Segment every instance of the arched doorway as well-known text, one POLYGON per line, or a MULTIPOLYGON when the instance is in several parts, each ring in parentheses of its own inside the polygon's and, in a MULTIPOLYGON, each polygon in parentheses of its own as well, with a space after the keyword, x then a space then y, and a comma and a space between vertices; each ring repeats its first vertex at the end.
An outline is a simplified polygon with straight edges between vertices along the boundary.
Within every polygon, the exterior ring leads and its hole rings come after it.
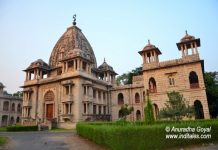
POLYGON ((20 122, 20 118, 18 117, 17 116, 16 123, 19 123, 20 122))
POLYGON ((2 123, 1 121, 2 126, 7 126, 8 118, 8 116, 7 115, 3 115, 2 118, 2 123))
POLYGON ((48 91, 44 96, 45 104, 45 115, 47 120, 52 120, 54 117, 54 97, 55 97, 53 92, 52 91, 48 91))
POLYGON ((204 114, 203 107, 200 101, 198 100, 197 99, 194 103, 195 115, 195 119, 204 119, 204 114))
POLYGON ((10 119, 10 123, 11 125, 14 124, 14 119, 13 115, 10 119))
POLYGON ((140 110, 137 110, 136 113, 136 120, 141 120, 141 114, 140 110))
POLYGON ((157 119, 159 115, 159 110, 158 105, 154 103, 153 106, 153 110, 155 119, 157 119))

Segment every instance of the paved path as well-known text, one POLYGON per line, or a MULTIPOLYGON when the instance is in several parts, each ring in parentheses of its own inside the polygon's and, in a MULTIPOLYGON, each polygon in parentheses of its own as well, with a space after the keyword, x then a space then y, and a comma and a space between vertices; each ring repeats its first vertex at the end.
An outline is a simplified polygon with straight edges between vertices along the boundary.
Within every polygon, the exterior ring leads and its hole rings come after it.
POLYGON ((10 142, 3 148, 1 149, 12 150, 104 150, 106 149, 99 146, 94 143, 87 140, 79 137, 75 132, 15 132, 0 132, 1 137, 2 136, 6 136, 10 138, 10 142))

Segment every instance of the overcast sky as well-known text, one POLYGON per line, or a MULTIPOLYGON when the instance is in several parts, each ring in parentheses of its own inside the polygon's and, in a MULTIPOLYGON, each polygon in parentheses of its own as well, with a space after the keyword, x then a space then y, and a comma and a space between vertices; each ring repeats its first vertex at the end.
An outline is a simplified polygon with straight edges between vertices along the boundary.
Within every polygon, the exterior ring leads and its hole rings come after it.
POLYGON ((25 74, 22 70, 28 67, 30 63, 40 58, 48 62, 52 50, 55 44, 60 37, 66 30, 66 28, 72 25, 72 16, 77 13, 77 25, 82 31, 90 43, 95 53, 98 65, 100 65, 105 57, 107 62, 120 74, 127 72, 141 65, 142 59, 138 53, 147 43, 148 39, 162 51, 162 55, 159 57, 160 61, 179 58, 181 54, 176 45, 185 34, 186 29, 189 34, 201 39, 201 46, 199 50, 201 59, 205 59, 205 71, 218 71, 218 1, 214 0, 186 0, 180 1, 166 0, 162 1, 148 0, 123 0, 118 2, 117 0, 104 1, 96 0, 64 0, 60 1, 50 0, 37 0, 33 1, 21 0, 0 0, 0 81, 6 86, 6 90, 11 93, 21 90, 19 86, 23 85, 25 74))

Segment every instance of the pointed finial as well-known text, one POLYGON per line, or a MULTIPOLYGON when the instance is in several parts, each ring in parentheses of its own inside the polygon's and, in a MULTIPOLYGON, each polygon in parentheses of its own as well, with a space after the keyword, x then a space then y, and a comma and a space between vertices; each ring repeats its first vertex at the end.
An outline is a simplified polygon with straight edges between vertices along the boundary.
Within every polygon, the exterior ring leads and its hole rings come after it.
POLYGON ((186 29, 185 33, 187 37, 188 35, 188 33, 186 29))
POLYGON ((76 23, 76 14, 74 14, 73 17, 73 24, 75 27, 76 23))
POLYGON ((150 39, 148 39, 148 45, 150 45, 150 39))
POLYGON ((105 58, 104 57, 104 62, 106 62, 105 58))

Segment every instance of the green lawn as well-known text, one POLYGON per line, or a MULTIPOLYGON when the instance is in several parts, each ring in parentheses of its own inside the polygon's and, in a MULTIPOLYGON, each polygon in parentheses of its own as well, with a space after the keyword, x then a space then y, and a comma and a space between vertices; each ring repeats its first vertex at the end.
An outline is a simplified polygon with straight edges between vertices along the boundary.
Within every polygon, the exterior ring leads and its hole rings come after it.
POLYGON ((0 137, 0 146, 2 146, 7 143, 8 139, 7 137, 0 137))
POLYGON ((0 127, 0 132, 5 132, 6 131, 6 127, 0 127))

